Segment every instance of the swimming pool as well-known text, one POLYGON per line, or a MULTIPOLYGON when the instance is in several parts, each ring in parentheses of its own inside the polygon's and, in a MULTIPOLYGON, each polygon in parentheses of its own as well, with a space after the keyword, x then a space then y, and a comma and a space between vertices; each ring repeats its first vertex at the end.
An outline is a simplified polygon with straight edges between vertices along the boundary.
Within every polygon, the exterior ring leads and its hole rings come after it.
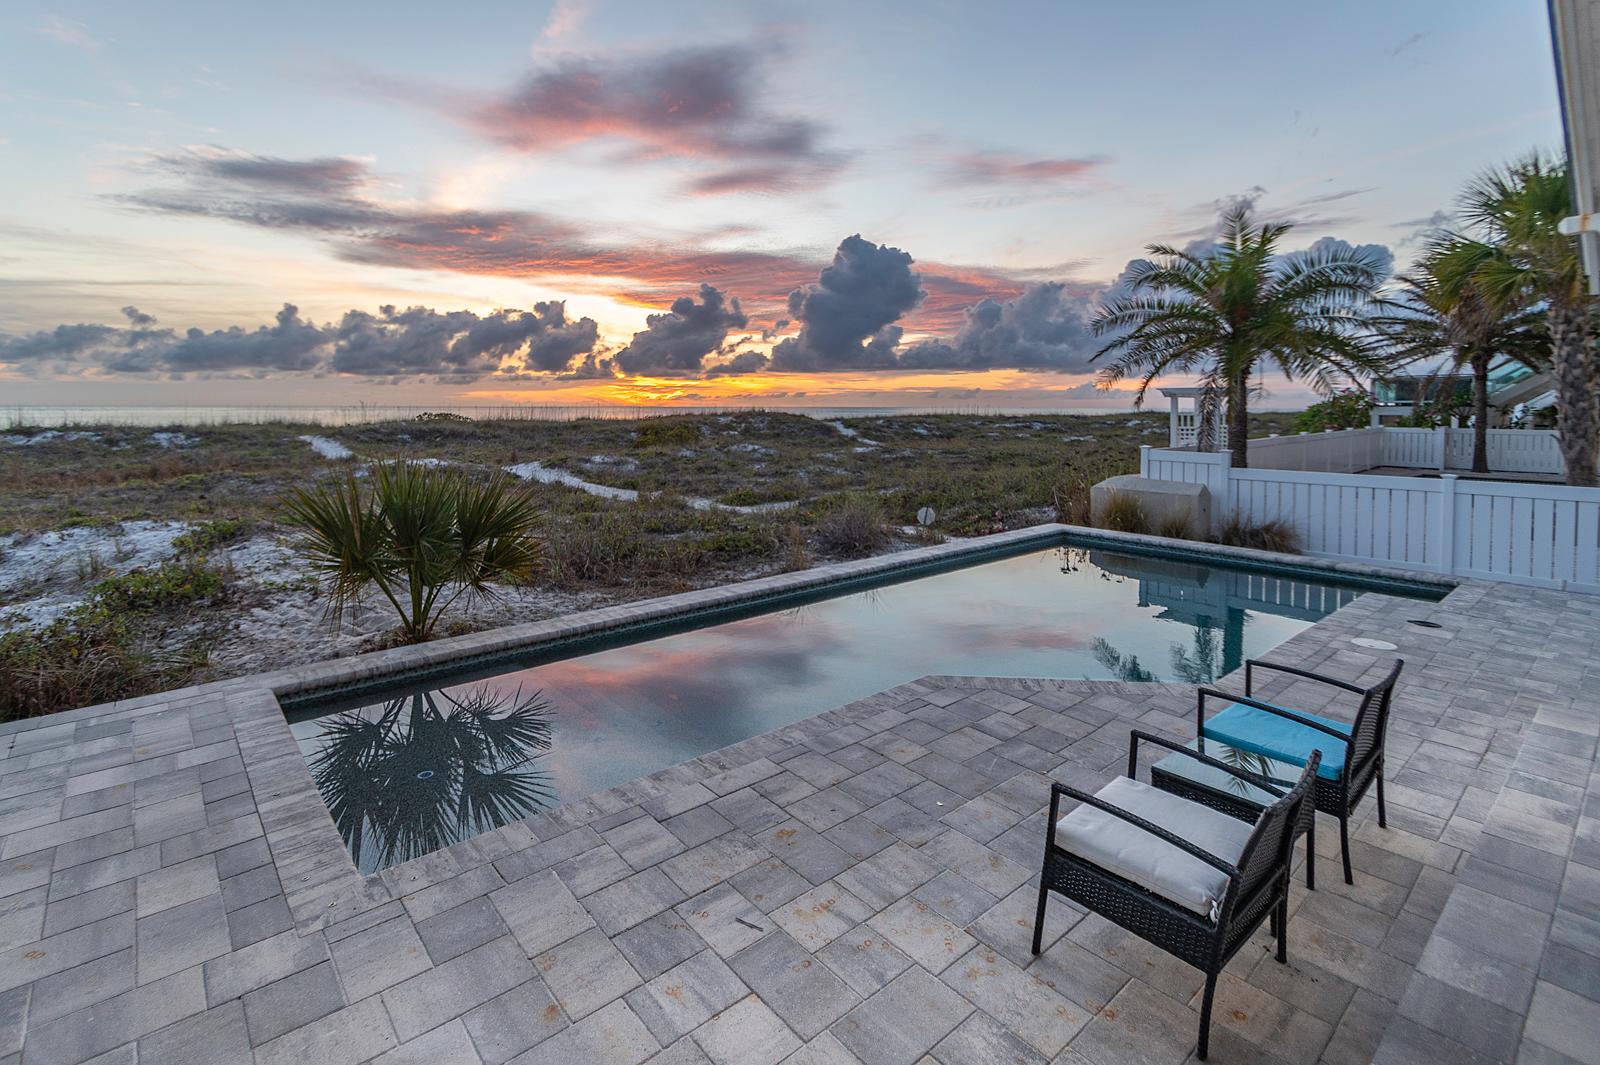
POLYGON ((593 638, 437 678, 318 701, 288 712, 293 733, 359 869, 382 869, 566 801, 582 797, 931 673, 1207 683, 1277 645, 1362 593, 1355 585, 1173 558, 1063 545, 983 561, 923 576, 885 578, 885 583, 727 617, 593 638))

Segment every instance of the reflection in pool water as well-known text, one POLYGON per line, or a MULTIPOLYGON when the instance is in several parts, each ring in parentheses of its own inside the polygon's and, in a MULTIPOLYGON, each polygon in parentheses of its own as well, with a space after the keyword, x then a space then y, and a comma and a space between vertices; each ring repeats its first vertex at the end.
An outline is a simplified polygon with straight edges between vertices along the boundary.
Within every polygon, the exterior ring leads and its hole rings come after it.
POLYGON ((553 790, 538 762, 551 747, 550 707, 539 697, 506 696, 481 688, 465 693, 417 692, 362 711, 348 711, 319 719, 320 739, 309 759, 311 773, 356 864, 366 872, 403 862, 526 816, 553 803, 553 790))
POLYGON ((1209 683, 1360 595, 1350 587, 1166 559, 1055 547, 699 628, 545 662, 533 657, 450 679, 292 712, 292 728, 360 868, 370 872, 562 801, 575 799, 931 673, 1209 683), (541 690, 543 699, 525 700, 520 692, 541 690))

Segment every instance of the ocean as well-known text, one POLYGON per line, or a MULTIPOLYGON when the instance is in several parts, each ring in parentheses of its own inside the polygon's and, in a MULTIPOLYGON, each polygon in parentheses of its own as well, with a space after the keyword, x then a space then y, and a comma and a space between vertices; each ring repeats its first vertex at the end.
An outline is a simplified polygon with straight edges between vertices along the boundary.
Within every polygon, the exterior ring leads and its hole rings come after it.
POLYGON ((570 421, 584 418, 633 419, 684 413, 734 413, 758 410, 797 414, 824 420, 873 416, 952 414, 996 416, 1109 415, 1132 413, 1131 409, 1106 408, 902 407, 671 406, 569 405, 527 405, 471 406, 452 405, 402 406, 360 404, 313 406, 64 406, 26 405, 0 408, 0 427, 8 429, 27 426, 58 427, 71 425, 108 424, 152 426, 183 425, 283 423, 335 426, 412 419, 425 412, 458 414, 476 420, 516 419, 570 421))

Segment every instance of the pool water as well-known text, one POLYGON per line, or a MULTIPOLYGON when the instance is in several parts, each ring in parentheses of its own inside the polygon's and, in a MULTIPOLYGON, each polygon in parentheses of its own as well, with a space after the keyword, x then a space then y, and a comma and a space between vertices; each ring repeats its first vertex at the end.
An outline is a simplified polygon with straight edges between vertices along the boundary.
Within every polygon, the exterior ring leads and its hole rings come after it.
POLYGON ((358 867, 370 873, 566 801, 576 799, 928 674, 976 675, 1208 683, 1275 646, 1361 594, 1358 588, 1183 561, 1059 545, 698 628, 589 651, 568 647, 552 662, 533 656, 464 676, 334 701, 289 713, 293 732, 358 867))

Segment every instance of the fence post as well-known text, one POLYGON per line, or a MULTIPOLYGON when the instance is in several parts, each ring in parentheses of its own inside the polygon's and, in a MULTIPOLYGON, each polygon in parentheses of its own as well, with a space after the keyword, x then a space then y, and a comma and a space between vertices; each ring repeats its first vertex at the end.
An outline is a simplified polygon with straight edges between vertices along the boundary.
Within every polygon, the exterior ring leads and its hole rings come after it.
POLYGON ((1455 548, 1454 537, 1456 502, 1456 491, 1458 476, 1454 474, 1442 474, 1441 479, 1442 492, 1440 498, 1440 527, 1438 541, 1440 549, 1439 569, 1446 574, 1453 574, 1455 570, 1455 548))
POLYGON ((1149 477, 1150 453, 1152 449, 1152 445, 1140 445, 1140 477, 1149 477))

